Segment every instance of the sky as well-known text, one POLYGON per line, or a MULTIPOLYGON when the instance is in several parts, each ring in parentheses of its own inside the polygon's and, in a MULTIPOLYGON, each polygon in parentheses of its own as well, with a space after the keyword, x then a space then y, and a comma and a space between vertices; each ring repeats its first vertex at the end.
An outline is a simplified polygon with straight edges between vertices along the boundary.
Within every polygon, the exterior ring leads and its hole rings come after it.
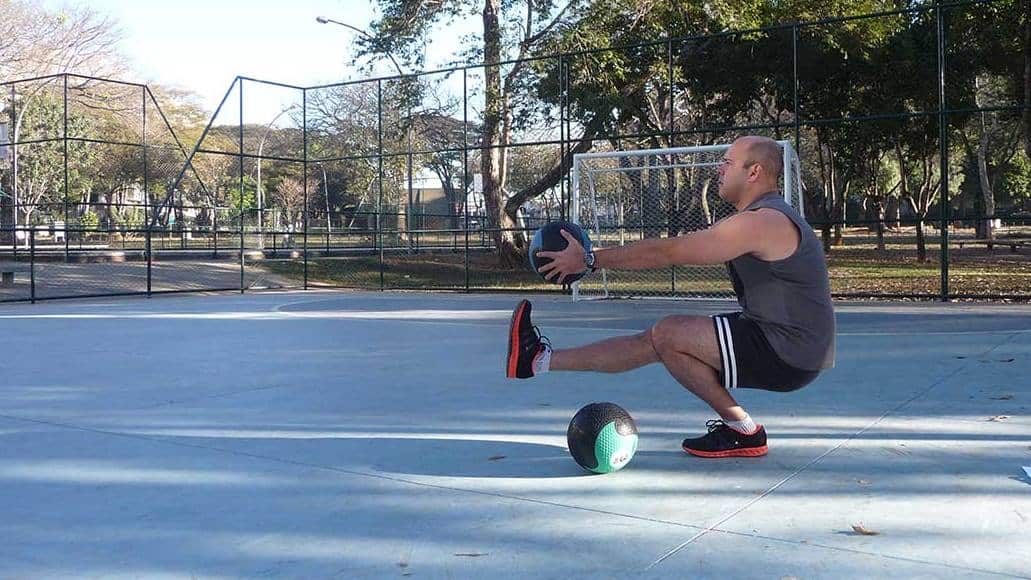
MULTIPOLYGON (((85 5, 114 18, 124 33, 123 51, 129 58, 131 67, 140 77, 120 80, 175 86, 196 92, 205 111, 212 113, 237 75, 303 86, 308 86, 369 77, 349 64, 353 55, 351 47, 356 34, 342 26, 315 22, 318 15, 366 29, 376 15, 375 2, 362 0, 44 0, 44 5, 54 10, 67 6, 85 5)), ((461 35, 477 31, 478 18, 471 18, 437 32, 427 47, 427 69, 439 68, 452 60, 459 49, 461 35)), ((256 90, 245 93, 245 121, 257 122, 274 117, 282 110, 286 91, 256 90)), ((395 74, 388 61, 382 61, 373 76, 395 74)))

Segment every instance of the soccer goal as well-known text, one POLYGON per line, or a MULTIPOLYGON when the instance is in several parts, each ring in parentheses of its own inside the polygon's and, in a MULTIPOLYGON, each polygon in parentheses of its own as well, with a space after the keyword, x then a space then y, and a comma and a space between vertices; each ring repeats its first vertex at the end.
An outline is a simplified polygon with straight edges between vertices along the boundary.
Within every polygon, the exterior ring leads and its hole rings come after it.
MULTIPOLYGON (((623 246, 646 238, 671 237, 706 228, 735 211, 734 207, 718 196, 718 169, 724 154, 731 144, 661 149, 585 153, 573 156, 571 208, 573 219, 588 231, 595 247, 623 246)), ((631 271, 602 269, 573 284, 573 300, 608 298, 732 298, 734 294, 724 265, 708 266, 679 266, 658 270, 631 271)), ((777 141, 784 151, 784 169, 780 186, 787 202, 804 215, 798 156, 789 141, 777 141)))

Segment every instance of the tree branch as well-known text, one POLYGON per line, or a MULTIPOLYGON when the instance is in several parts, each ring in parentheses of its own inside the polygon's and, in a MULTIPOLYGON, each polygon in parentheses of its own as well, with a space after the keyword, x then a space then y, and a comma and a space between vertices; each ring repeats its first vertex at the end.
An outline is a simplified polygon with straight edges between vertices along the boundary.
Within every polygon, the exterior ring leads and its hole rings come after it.
POLYGON ((566 155, 562 157, 535 183, 511 196, 505 203, 505 212, 512 215, 524 204, 528 201, 539 196, 556 185, 560 180, 572 161, 574 155, 588 151, 604 125, 604 120, 596 117, 586 128, 579 141, 566 155))

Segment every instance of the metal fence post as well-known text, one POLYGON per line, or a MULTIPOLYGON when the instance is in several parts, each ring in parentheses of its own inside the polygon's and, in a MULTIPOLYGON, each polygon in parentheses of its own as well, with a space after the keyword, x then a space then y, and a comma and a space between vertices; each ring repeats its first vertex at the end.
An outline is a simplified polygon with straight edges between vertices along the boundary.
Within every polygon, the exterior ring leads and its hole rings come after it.
POLYGON ((244 119, 243 115, 244 105, 244 98, 243 94, 244 84, 241 78, 237 76, 239 104, 239 125, 238 129, 239 147, 239 191, 238 216, 239 237, 240 285, 239 290, 242 295, 245 290, 245 230, 244 207, 244 119))
POLYGON ((470 269, 469 228, 469 187, 468 173, 468 68, 463 68, 463 151, 462 156, 463 160, 462 185, 463 198, 462 205, 464 216, 464 258, 465 292, 470 292, 470 269))
POLYGON ((36 300, 35 257, 35 228, 30 227, 28 230, 30 245, 30 293, 31 303, 35 304, 36 300))
POLYGON ((949 170, 948 147, 948 116, 946 112, 945 72, 946 62, 946 38, 945 17, 941 1, 937 0, 936 4, 937 30, 939 102, 939 126, 941 189, 940 212, 941 277, 940 300, 947 303, 950 299, 949 278, 949 183, 948 176, 949 170))
POLYGON ((385 263, 382 229, 383 197, 383 181, 384 177, 383 166, 383 110, 382 87, 382 80, 377 80, 377 96, 378 110, 377 114, 378 150, 377 160, 378 168, 377 176, 378 188, 377 210, 376 217, 376 242, 379 252, 379 268, 380 290, 385 290, 385 263))
POLYGON ((65 247, 65 260, 69 261, 70 245, 70 226, 68 202, 70 196, 69 183, 68 154, 68 78, 67 73, 63 77, 63 160, 64 170, 63 181, 64 185, 63 194, 64 235, 65 247))
POLYGON ((145 253, 147 277, 147 296, 148 298, 152 296, 152 265, 153 261, 152 256, 152 227, 148 222, 146 231, 145 232, 145 253))
POLYGON ((796 155, 799 156, 799 169, 801 169, 801 148, 800 137, 801 115, 799 109, 799 87, 798 54, 799 27, 797 23, 792 26, 792 46, 793 80, 793 105, 794 117, 795 149, 796 155))
MULTIPOLYGON (((303 290, 309 290, 308 253, 309 210, 308 197, 308 144, 307 121, 307 89, 302 89, 302 144, 303 152, 302 156, 303 160, 302 164, 303 170, 302 186, 303 194, 303 207, 304 209, 303 218, 303 290)), ((328 249, 328 237, 327 239, 327 251, 328 249)))

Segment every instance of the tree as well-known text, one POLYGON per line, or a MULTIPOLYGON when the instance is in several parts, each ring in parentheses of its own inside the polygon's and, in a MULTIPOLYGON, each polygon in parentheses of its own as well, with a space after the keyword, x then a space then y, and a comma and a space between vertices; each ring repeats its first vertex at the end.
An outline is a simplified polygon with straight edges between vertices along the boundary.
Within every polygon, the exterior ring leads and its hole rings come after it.
MULTIPOLYGON (((37 2, 25 0, 7 0, 0 3, 0 79, 32 78, 69 71, 87 75, 116 76, 125 69, 116 47, 121 36, 113 22, 88 8, 78 8, 49 11, 37 2)), ((50 82, 43 81, 16 85, 13 102, 8 98, 0 99, 3 105, 16 107, 10 137, 13 142, 25 141, 22 131, 26 111, 50 105, 38 101, 53 98, 46 95, 52 87, 50 82)), ((14 199, 4 195, 0 200, 0 224, 14 223, 14 199)), ((16 155, 15 160, 6 175, 0 175, 0 189, 8 189, 13 192, 19 162, 16 155)), ((0 106, 0 114, 6 120, 12 113, 0 106)), ((36 188, 31 195, 37 198, 45 194, 36 188)), ((36 165, 36 178, 40 178, 43 167, 36 165)), ((32 186, 36 187, 44 182, 34 181, 32 186)), ((39 147, 41 153, 46 147, 39 147)))
POLYGON ((125 72, 124 61, 117 47, 122 37, 112 20, 87 7, 64 8, 60 10, 49 10, 35 0, 6 0, 0 3, 0 78, 10 79, 29 78, 67 72, 112 78, 125 72))
POLYGON ((481 170, 487 217, 502 265, 511 266, 524 263, 520 252, 526 241, 519 231, 518 211, 521 203, 547 189, 542 183, 555 179, 555 173, 549 171, 539 182, 510 198, 506 187, 508 150, 517 118, 513 115, 520 91, 537 81, 527 58, 564 22, 571 9, 580 4, 580 0, 571 0, 560 8, 554 0, 526 0, 522 2, 494 0, 443 0, 429 3, 418 0, 380 0, 381 18, 372 24, 372 34, 357 41, 362 54, 395 55, 418 66, 424 62, 422 43, 437 24, 479 11, 483 25, 479 47, 467 49, 466 58, 480 57, 484 63, 483 81, 484 109, 482 114, 481 153, 481 170), (507 57, 517 61, 503 70, 501 63, 507 57))
MULTIPOLYGON (((66 159, 63 141, 51 140, 20 147, 17 153, 18 173, 11 178, 16 182, 12 191, 17 191, 19 199, 20 224, 31 224, 36 213, 41 210, 51 220, 64 221, 66 205, 81 202, 74 192, 91 191, 96 179, 99 152, 88 144, 69 140, 66 159), (67 191, 65 167, 67 161, 67 191)), ((41 93, 37 98, 33 107, 25 111, 21 118, 25 131, 33 135, 48 135, 56 127, 62 127, 64 122, 64 103, 47 93, 41 93)), ((69 113, 68 122, 68 132, 84 133, 89 130, 91 120, 69 113)))
MULTIPOLYGON (((1001 0, 995 2, 964 7, 949 12, 950 76, 947 85, 949 106, 955 108, 979 108, 1002 103, 1027 104, 1029 92, 1029 48, 1026 41, 1028 34, 1028 0, 1001 0)), ((993 239, 992 221, 995 216, 994 184, 999 178, 997 168, 1004 166, 1015 153, 1022 135, 1026 150, 1029 126, 1021 127, 1021 121, 1016 118, 1000 123, 998 114, 981 113, 962 117, 962 129, 956 132, 967 154, 977 167, 980 196, 979 204, 984 218, 977 225, 978 238, 993 239)), ((1026 109, 1020 116, 1026 125, 1029 119, 1026 109)))
MULTIPOLYGON (((280 179, 271 187, 269 192, 274 204, 283 210, 287 229, 291 231, 297 231, 303 227, 303 214, 305 197, 304 180, 295 176, 287 176, 280 179)), ((313 180, 309 180, 307 196, 310 204, 315 198, 320 184, 313 180)))

